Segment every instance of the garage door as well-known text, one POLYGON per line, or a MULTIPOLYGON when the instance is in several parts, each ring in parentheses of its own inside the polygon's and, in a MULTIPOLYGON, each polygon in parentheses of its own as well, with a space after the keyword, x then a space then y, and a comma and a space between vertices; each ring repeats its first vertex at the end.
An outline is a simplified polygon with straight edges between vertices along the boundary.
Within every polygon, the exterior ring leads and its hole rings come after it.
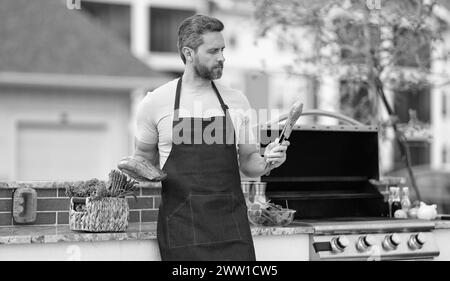
POLYGON ((18 125, 17 174, 18 180, 83 180, 93 178, 106 179, 107 175, 111 148, 108 142, 108 130, 106 124, 92 124, 88 123, 72 124, 65 124, 30 123, 22 123, 18 125))

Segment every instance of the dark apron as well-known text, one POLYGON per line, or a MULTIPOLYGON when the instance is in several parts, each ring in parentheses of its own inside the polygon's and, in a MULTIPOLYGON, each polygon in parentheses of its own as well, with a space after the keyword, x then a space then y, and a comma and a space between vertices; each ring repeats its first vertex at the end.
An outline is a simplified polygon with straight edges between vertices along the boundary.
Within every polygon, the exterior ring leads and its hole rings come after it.
POLYGON ((182 78, 180 78, 177 85, 172 130, 172 139, 182 135, 184 140, 189 139, 190 143, 177 143, 173 142, 171 151, 163 169, 169 175, 162 183, 161 200, 158 217, 157 236, 162 260, 255 260, 254 247, 247 215, 247 209, 241 188, 236 148, 234 128, 226 106, 213 82, 211 82, 225 115, 206 119, 198 118, 178 118, 182 78), (221 138, 221 143, 212 143, 203 141, 203 133, 213 121, 215 125, 220 124, 213 135, 221 138))

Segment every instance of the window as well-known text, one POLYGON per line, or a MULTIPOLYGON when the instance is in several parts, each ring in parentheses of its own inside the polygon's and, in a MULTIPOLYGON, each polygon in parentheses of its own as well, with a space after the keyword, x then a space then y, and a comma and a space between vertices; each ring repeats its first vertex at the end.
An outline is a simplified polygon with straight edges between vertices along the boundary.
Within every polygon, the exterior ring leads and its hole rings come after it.
MULTIPOLYGON (((399 119, 399 123, 408 123, 410 118, 409 113, 409 109, 414 109, 417 113, 417 117, 420 122, 429 123, 431 119, 431 106, 430 87, 424 87, 420 89, 416 89, 412 88, 407 90, 395 91, 394 109, 399 119)), ((431 158, 431 153, 430 144, 425 141, 410 141, 408 142, 410 150, 411 160, 413 166, 418 165, 430 164, 431 158)), ((401 168, 405 167, 405 162, 401 158, 401 157, 398 145, 395 146, 394 166, 397 168, 401 168)))
POLYGON ((82 1, 81 11, 85 12, 99 22, 105 27, 111 30, 124 42, 130 47, 130 7, 126 5, 103 3, 98 3, 82 1))
POLYGON ((307 87, 308 87, 307 93, 312 96, 312 102, 313 108, 319 108, 319 98, 318 96, 320 84, 317 78, 313 76, 309 76, 308 79, 307 87))
POLYGON ((418 119, 422 122, 429 123, 431 119, 431 111, 430 113, 431 106, 430 87, 425 87, 421 89, 411 89, 399 91, 400 90, 395 91, 395 111, 399 119, 400 123, 407 123, 409 120, 409 109, 416 110, 418 119))
POLYGON ((447 94, 446 92, 442 92, 442 116, 443 118, 447 118, 448 110, 448 99, 447 94))
POLYGON ((177 45, 178 31, 178 27, 184 19, 195 14, 195 10, 181 10, 150 7, 150 26, 149 30, 150 34, 149 39, 150 37, 150 51, 162 52, 178 53, 177 45))
POLYGON ((429 69, 431 65, 431 46, 430 44, 431 40, 428 35, 427 31, 416 31, 404 28, 394 28, 394 53, 396 65, 400 66, 411 67, 423 67, 429 69))
POLYGON ((247 72, 245 75, 245 94, 246 94, 250 104, 254 109, 264 109, 268 108, 268 100, 269 92, 268 94, 269 84, 269 80, 267 74, 262 73, 247 72))
MULTIPOLYGON (((409 141, 408 143, 411 159, 411 165, 414 166, 426 165, 431 163, 431 147, 428 142, 416 141, 409 141)), ((394 170, 401 169, 406 167, 406 163, 404 159, 402 159, 400 150, 397 143, 395 143, 394 150, 394 170)))
POLYGON ((228 40, 230 49, 236 49, 238 45, 238 40, 236 34, 232 34, 230 35, 228 40))
POLYGON ((450 162, 448 158, 449 158, 448 155, 448 151, 447 146, 444 146, 442 149, 442 160, 443 164, 448 164, 450 162))
MULTIPOLYGON (((319 92, 320 84, 318 78, 314 76, 306 76, 306 85, 307 91, 306 89, 306 94, 309 98, 313 109, 315 109, 319 108, 319 92)), ((318 123, 320 119, 319 116, 315 115, 308 119, 313 123, 318 123)))
POLYGON ((367 124, 371 124, 372 118, 372 103, 369 96, 368 87, 367 83, 361 81, 357 81, 341 80, 339 89, 340 95, 340 109, 341 113, 358 121, 367 124))
MULTIPOLYGON (((337 40, 338 45, 341 47, 341 58, 343 63, 353 63, 364 64, 366 63, 365 58, 368 56, 365 53, 365 49, 367 44, 366 39, 364 32, 364 26, 352 22, 346 19, 339 19, 335 21, 337 40)), ((376 52, 380 43, 380 31, 379 26, 375 25, 369 25, 370 39, 370 45, 376 52)))

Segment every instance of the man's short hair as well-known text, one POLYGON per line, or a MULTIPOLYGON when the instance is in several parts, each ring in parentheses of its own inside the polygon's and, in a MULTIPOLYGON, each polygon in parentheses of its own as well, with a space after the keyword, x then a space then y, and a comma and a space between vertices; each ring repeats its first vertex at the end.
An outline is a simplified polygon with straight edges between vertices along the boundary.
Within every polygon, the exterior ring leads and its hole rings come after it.
POLYGON ((195 15, 185 19, 180 25, 178 31, 178 39, 177 46, 182 60, 185 65, 186 59, 182 51, 182 47, 189 47, 196 51, 199 46, 203 43, 202 35, 208 32, 221 32, 224 28, 223 23, 219 20, 215 18, 203 15, 195 15))

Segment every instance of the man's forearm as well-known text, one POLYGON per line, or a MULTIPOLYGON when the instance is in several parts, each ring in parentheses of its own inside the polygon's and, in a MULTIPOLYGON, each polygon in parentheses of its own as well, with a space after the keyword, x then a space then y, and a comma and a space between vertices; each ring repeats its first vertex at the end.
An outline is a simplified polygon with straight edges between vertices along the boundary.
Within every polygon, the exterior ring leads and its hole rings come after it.
POLYGON ((154 156, 153 158, 153 153, 144 152, 139 150, 135 150, 133 154, 134 157, 138 158, 142 158, 148 161, 149 161, 153 160, 154 156))
POLYGON ((149 162, 153 165, 155 165, 158 159, 157 147, 156 144, 147 144, 140 142, 136 139, 135 146, 135 150, 132 156, 139 160, 144 160, 149 162))
POLYGON ((270 169, 265 160, 258 152, 255 152, 250 154, 245 158, 247 159, 241 159, 241 170, 246 176, 251 177, 259 177, 266 174, 270 171, 270 169))
POLYGON ((140 151, 135 151, 133 155, 137 160, 144 161, 144 160, 152 164, 152 165, 156 165, 157 160, 156 158, 158 157, 155 157, 156 155, 152 153, 147 153, 140 151))

